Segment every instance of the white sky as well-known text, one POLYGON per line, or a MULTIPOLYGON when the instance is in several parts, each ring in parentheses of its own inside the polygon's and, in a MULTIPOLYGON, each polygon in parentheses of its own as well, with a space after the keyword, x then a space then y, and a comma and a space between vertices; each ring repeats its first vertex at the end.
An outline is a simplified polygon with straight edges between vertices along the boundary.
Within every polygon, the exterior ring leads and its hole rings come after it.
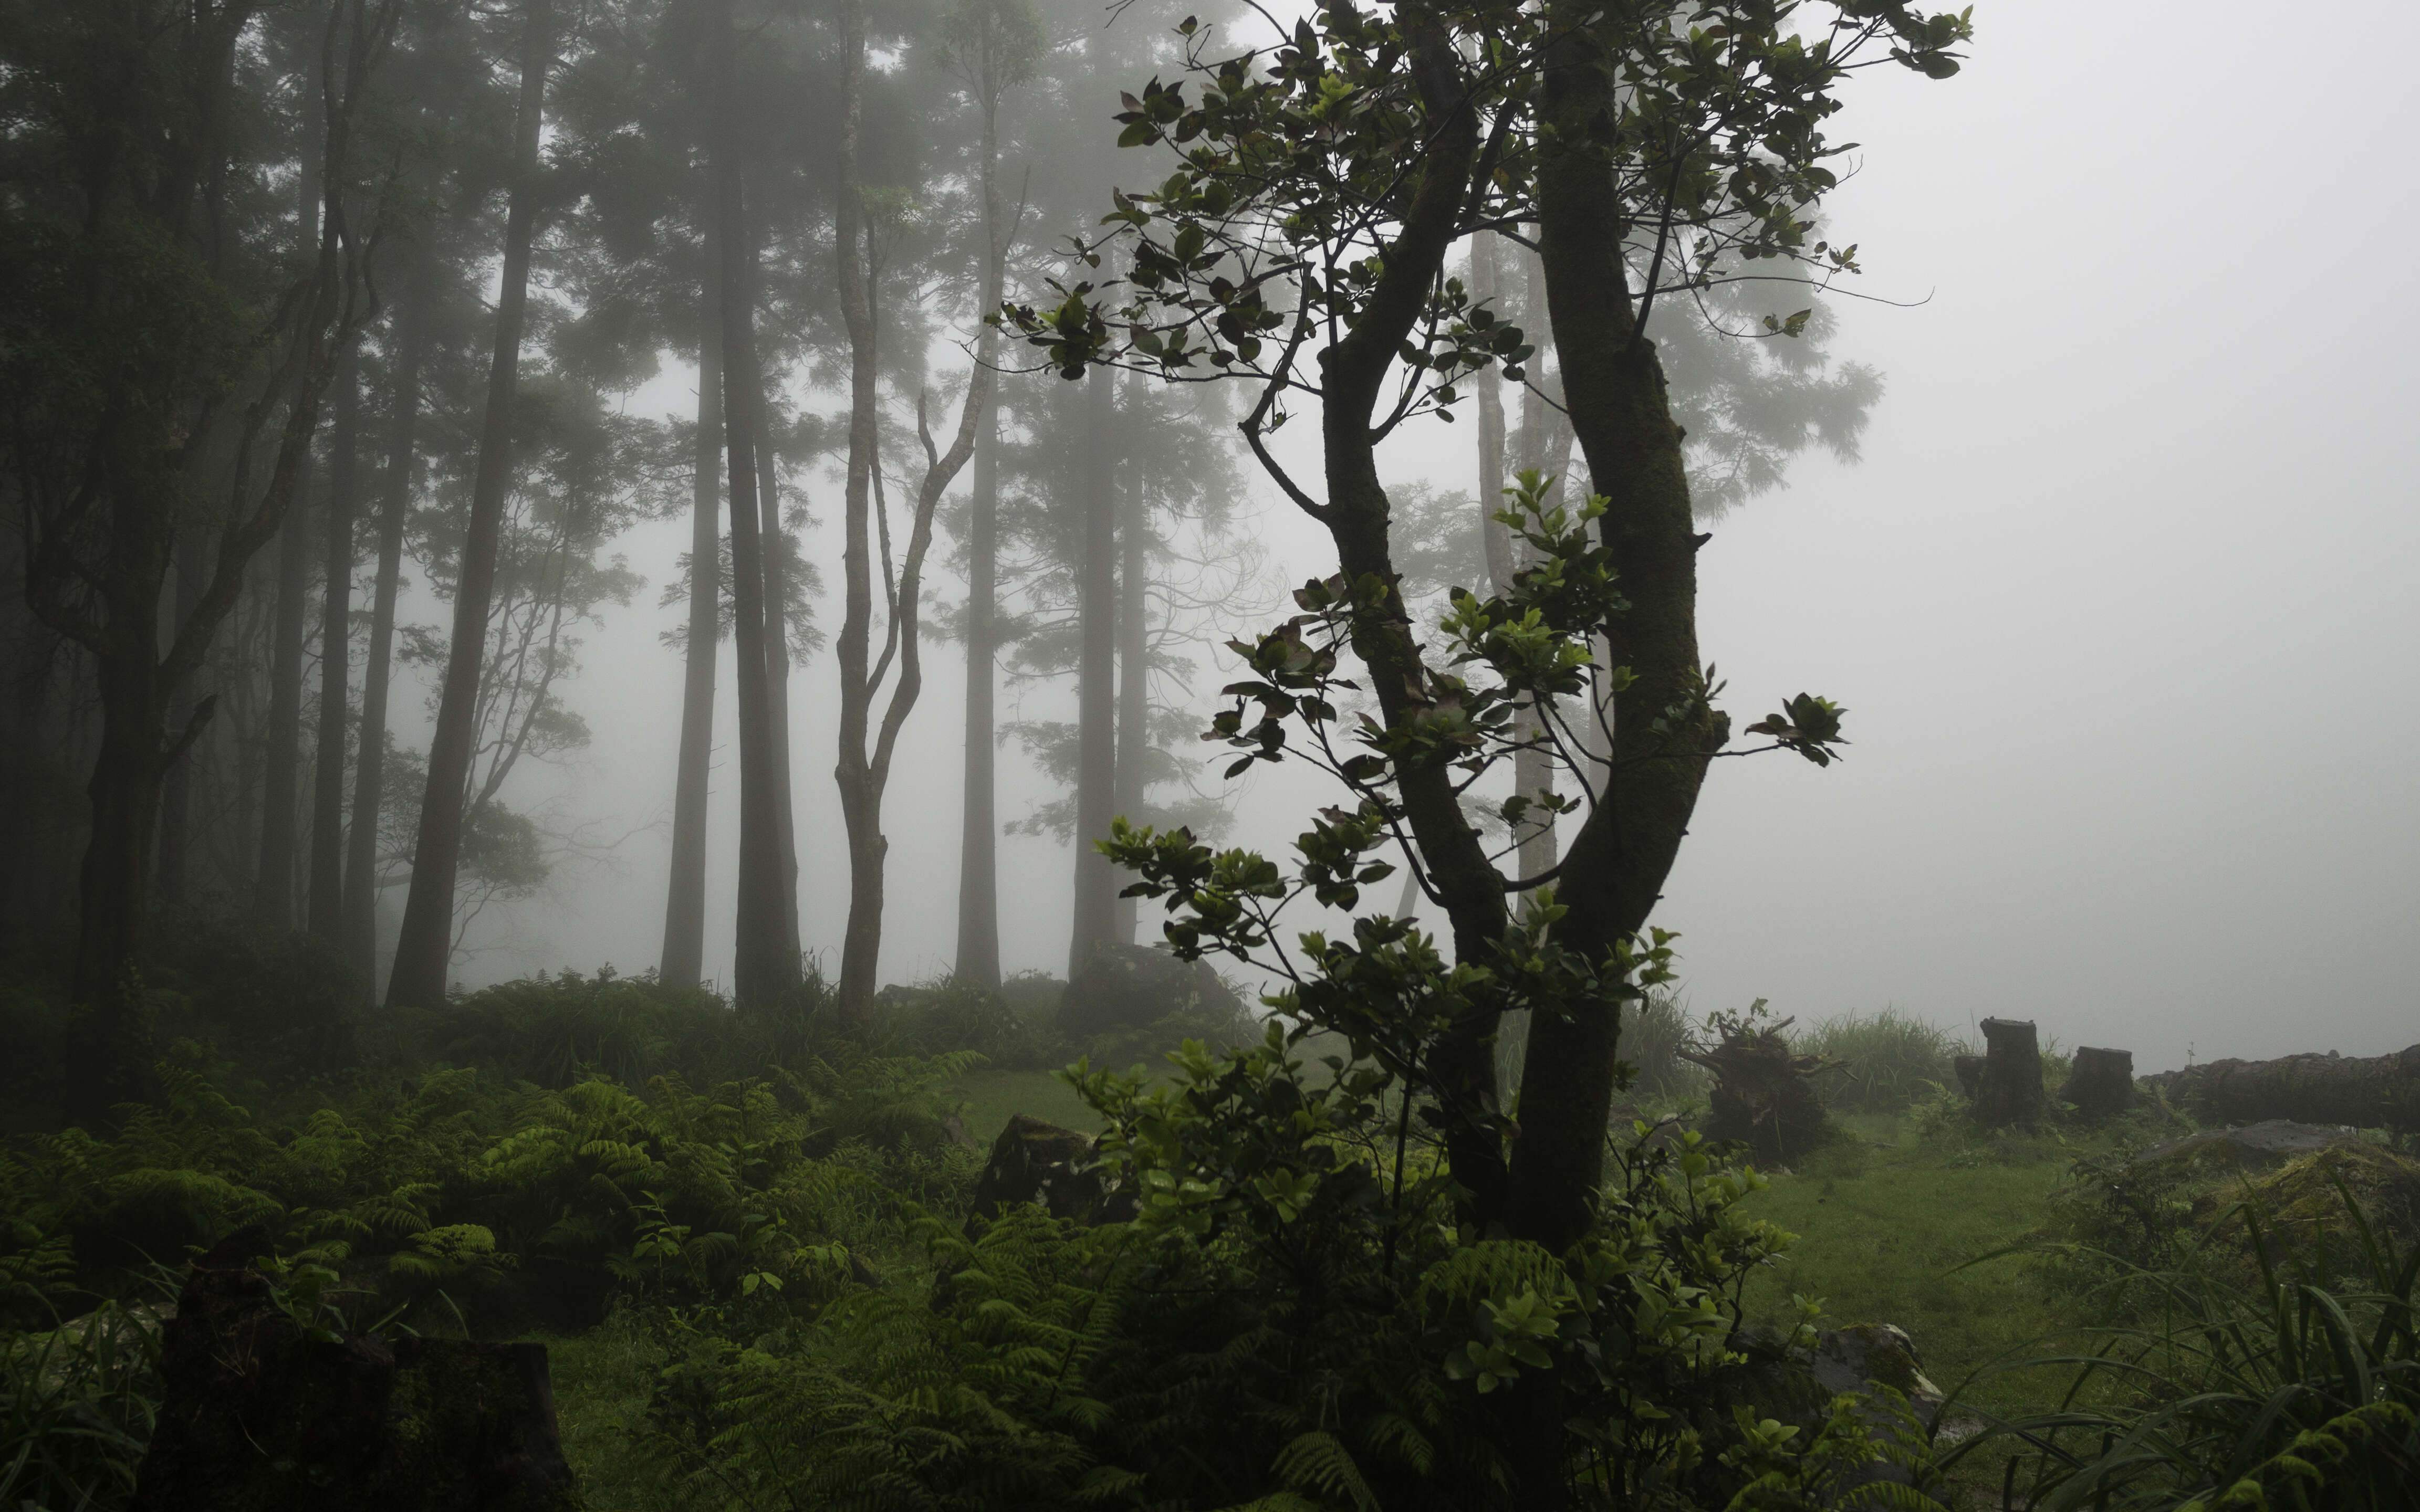
MULTIPOLYGON (((1865 291, 1925 306, 1846 305, 1837 352, 1881 367, 1889 385, 1854 469, 1802 459, 1792 488, 1734 513, 1701 555, 1701 638, 1741 724, 1806 688, 1849 707, 1850 760, 1825 772, 1782 755, 1718 764, 1657 922, 1681 931, 1688 994, 1700 1011, 1763 996, 1802 1018, 1890 1004, 1957 1028, 1989 1014, 2036 1018, 2061 1041, 2133 1047, 2141 1070, 2201 1058, 2332 1049, 2371 1055, 2420 1041, 2420 708, 2415 359, 2397 269, 2420 236, 2408 148, 2420 7, 2370 2, 2295 20, 2250 6, 2024 1, 1978 7, 1972 62, 1945 84, 1877 69, 1834 133, 1867 145, 1829 213, 1834 239, 1861 243, 1865 291)), ((654 640, 675 612, 653 608, 687 524, 640 531, 624 545, 651 589, 592 641, 572 700, 597 735, 566 805, 626 827, 669 814, 681 668, 654 640)), ((954 929, 961 659, 939 645, 892 781, 886 980, 944 970, 954 929)), ((644 969, 659 953, 669 825, 631 838, 613 866, 522 908, 510 943, 465 971, 473 982, 557 964, 644 969)), ((830 658, 806 668, 793 695, 805 937, 836 967, 846 882, 831 772, 830 658)), ((1002 841, 1003 949, 1010 968, 1062 965, 1069 908, 1065 848, 1014 837, 1002 841)), ((707 958, 728 970, 736 788, 726 656, 707 958)), ((1429 427, 1388 455, 1388 475, 1469 487, 1468 427, 1429 427)), ((1241 840, 1281 849, 1320 788, 1281 777, 1251 790, 1241 840)), ((1315 530, 1272 502, 1260 526, 1295 580, 1334 565, 1315 530)), ((659 380, 633 408, 686 404, 684 373, 659 380)), ((837 537, 814 545, 838 592, 837 537)), ((1025 786, 1003 792, 1003 818, 1023 812, 1025 786)))

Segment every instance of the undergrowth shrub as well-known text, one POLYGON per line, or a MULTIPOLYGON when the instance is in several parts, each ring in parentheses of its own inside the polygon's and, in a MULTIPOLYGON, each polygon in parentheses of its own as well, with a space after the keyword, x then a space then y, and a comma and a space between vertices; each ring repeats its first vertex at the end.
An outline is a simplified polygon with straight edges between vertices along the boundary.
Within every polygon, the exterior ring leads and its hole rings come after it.
POLYGON ((2152 1509, 2285 1506, 2369 1512, 2412 1505, 2412 1477, 2420 1468, 2420 1334, 2414 1334, 2420 1247, 2402 1244, 2371 1221, 2352 1189, 2334 1181, 2346 1245, 2272 1246, 2265 1205, 2254 1195, 2230 1214, 2245 1232, 2254 1263, 2248 1277, 2196 1252, 2164 1269, 2120 1267, 2133 1288, 2149 1299, 2148 1320, 2087 1331, 2076 1350, 2024 1365, 2066 1366, 2073 1377, 2059 1410, 2009 1420, 1947 1458, 2023 1448, 2025 1505, 2055 1512, 2070 1508, 2152 1509))
POLYGON ((1955 1084, 1953 1057, 1971 1049, 1965 1041, 1931 1024, 1890 1007, 1874 1013, 1844 1013, 1817 1023, 1792 1037, 1794 1050, 1821 1057, 1839 1068, 1818 1083, 1825 1104, 1835 1111, 1876 1114, 1898 1113, 1955 1084))

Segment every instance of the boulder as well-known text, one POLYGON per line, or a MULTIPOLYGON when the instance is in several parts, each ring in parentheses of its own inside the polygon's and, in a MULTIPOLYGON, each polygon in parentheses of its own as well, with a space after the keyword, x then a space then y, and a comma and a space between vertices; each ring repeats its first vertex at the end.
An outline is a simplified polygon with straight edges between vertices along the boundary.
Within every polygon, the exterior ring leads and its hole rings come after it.
POLYGON ((1089 1225, 1132 1219, 1137 1208, 1132 1194, 1109 1190, 1094 1165, 1095 1135, 1063 1128, 1020 1113, 1013 1116, 995 1142, 973 1193, 968 1229, 1016 1203, 1039 1202, 1054 1216, 1089 1225))
POLYGON ((315 1334, 281 1306, 267 1278, 221 1251, 195 1267, 163 1334, 160 1406, 132 1504, 138 1512, 314 1512, 339 1507, 360 1512, 575 1512, 581 1504, 558 1441, 546 1349, 541 1345, 315 1334))
POLYGON ((2149 1147, 2134 1158, 2133 1164, 2216 1165, 2262 1171, 2335 1146, 2363 1143, 2355 1133, 2342 1126, 2305 1124, 2273 1119, 2239 1128, 2204 1131, 2149 1147))

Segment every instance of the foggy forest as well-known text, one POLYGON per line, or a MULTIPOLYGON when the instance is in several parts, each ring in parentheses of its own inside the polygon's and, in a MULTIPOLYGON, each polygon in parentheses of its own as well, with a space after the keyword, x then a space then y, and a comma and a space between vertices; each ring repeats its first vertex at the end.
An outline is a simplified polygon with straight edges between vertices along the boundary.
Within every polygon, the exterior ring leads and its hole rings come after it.
POLYGON ((1172 1512, 2398 1509, 2420 1473, 2420 380, 2387 254, 2420 232, 2399 165, 2420 11, 1769 0, 0 0, 0 1504, 13 1509, 1172 1512))

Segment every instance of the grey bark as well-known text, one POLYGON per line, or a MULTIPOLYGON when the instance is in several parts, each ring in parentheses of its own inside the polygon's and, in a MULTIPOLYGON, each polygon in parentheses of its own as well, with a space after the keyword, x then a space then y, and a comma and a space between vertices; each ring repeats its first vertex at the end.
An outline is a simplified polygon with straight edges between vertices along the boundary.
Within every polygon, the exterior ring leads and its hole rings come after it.
POLYGON ((426 348, 427 253, 416 252, 412 278, 396 316, 396 361, 386 471, 381 481, 378 531, 378 555, 369 642, 365 661, 362 707, 356 750, 351 829, 348 833, 342 925, 343 951, 375 995, 376 929, 380 828, 383 809, 387 719, 404 528, 412 494, 413 446, 420 409, 420 371, 426 348))
POLYGON ((444 997, 453 945, 454 903, 477 715, 477 704, 504 501, 511 479, 511 433, 531 257, 540 196, 539 147, 546 78, 553 57, 550 0, 526 0, 514 162, 493 352, 477 470, 457 586, 449 656, 431 747, 410 888, 388 990, 390 1005, 434 1006, 444 997))
POLYGON ((1112 374, 1096 369, 1086 379, 1081 555, 1078 573, 1079 662, 1078 672, 1078 760, 1074 842, 1074 917, 1067 972, 1071 984, 1080 976, 1094 943, 1114 937, 1117 881, 1114 868, 1093 846, 1107 834, 1114 812, 1117 619, 1116 535, 1118 517, 1114 442, 1115 401, 1112 374))
MULTIPOLYGON (((1118 510, 1119 563, 1117 740, 1112 808, 1114 815, 1139 821, 1143 813, 1149 754, 1149 506, 1141 485, 1138 459, 1127 456, 1118 510)), ((1113 901, 1114 919, 1110 938, 1121 943, 1135 944, 1140 927, 1140 899, 1120 896, 1113 901)), ((1141 380, 1139 374, 1128 378, 1130 412, 1141 380)))
POLYGON ((720 306, 715 295, 719 244, 710 228, 705 237, 706 269, 701 280, 696 434, 694 440, 690 593, 681 724, 665 920, 659 979, 670 987, 694 987, 703 980, 706 848, 721 591, 720 470, 722 445, 720 306))
POLYGON ((358 342, 349 343, 338 363, 330 472, 322 542, 324 549, 319 706, 314 763, 314 801, 310 838, 306 924, 311 933, 333 943, 341 942, 343 901, 345 749, 348 722, 352 576, 360 411, 358 342))

